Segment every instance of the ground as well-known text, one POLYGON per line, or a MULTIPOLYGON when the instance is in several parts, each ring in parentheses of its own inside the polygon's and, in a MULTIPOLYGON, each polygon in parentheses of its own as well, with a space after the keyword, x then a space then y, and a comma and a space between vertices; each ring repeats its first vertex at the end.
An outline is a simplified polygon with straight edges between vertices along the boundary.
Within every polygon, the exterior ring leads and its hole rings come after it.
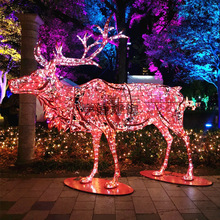
MULTIPOLYGON (((2 169, 0 169, 0 176, 5 178, 10 177, 54 177, 52 178, 66 177, 85 176, 89 175, 90 171, 89 169, 87 170, 83 170, 69 171, 60 169, 58 170, 46 170, 42 172, 36 171, 32 166, 28 165, 26 166, 12 166, 2 169)), ((132 166, 127 166, 125 167, 121 166, 121 177, 137 176, 141 176, 139 171, 148 170, 158 170, 160 166, 150 165, 130 165, 132 166)), ((216 168, 202 166, 194 168, 194 175, 197 176, 205 176, 220 175, 220 168, 216 168)), ((114 167, 109 167, 108 169, 102 170, 97 174, 96 173, 96 177, 112 177, 114 173, 114 167)), ((187 165, 186 167, 178 166, 168 166, 170 167, 166 170, 169 171, 180 173, 186 173, 187 169, 187 165)))

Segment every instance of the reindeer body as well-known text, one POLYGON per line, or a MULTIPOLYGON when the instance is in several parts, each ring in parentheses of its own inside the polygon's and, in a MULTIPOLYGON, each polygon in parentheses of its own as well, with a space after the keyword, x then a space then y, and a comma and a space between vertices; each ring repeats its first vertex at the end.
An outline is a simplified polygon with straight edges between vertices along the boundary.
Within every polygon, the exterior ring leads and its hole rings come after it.
MULTIPOLYGON (((100 79, 95 79, 76 88, 65 85, 58 79, 55 73, 57 64, 66 65, 81 65, 85 64, 98 66, 93 59, 96 53, 93 53, 89 58, 85 58, 85 52, 82 59, 66 58, 63 56, 61 51, 62 47, 57 48, 57 57, 48 63, 40 54, 39 45, 35 51, 35 59, 45 68, 34 71, 30 76, 25 76, 18 79, 14 79, 9 82, 9 86, 12 92, 17 93, 27 93, 35 95, 44 106, 45 116, 47 118, 49 127, 55 126, 59 129, 67 130, 68 129, 73 132, 78 131, 90 132, 93 138, 94 158, 94 166, 91 174, 87 177, 81 179, 81 183, 86 183, 91 182, 98 169, 98 159, 100 140, 102 134, 104 133, 108 141, 110 149, 112 153, 115 165, 115 172, 113 180, 105 184, 107 188, 117 188, 120 172, 116 150, 116 146, 115 139, 117 131, 131 131, 141 129, 150 124, 154 124, 162 134, 167 143, 167 149, 164 162, 159 171, 155 171, 153 175, 159 176, 163 175, 168 163, 168 159, 173 138, 170 133, 169 129, 173 130, 175 134, 182 138, 186 145, 189 162, 189 167, 187 173, 184 177, 185 180, 193 180, 193 169, 189 139, 183 128, 183 115, 185 108, 185 102, 183 96, 179 91, 182 87, 170 87, 153 84, 144 84, 140 83, 126 84, 113 84, 100 79)), ((104 45, 108 43, 107 37, 109 18, 104 28, 103 39, 104 45)), ((86 53, 88 50, 86 43, 87 39, 86 34, 83 39, 80 38, 83 43, 86 53)), ((110 38, 114 39, 125 36, 120 33, 110 38)), ((95 41, 94 45, 97 45, 99 41, 95 41)), ((100 52, 100 48, 96 50, 100 52)))
POLYGON ((142 129, 144 127, 157 121, 168 124, 170 128, 174 124, 178 124, 182 126, 183 113, 184 107, 184 99, 179 91, 180 87, 169 88, 170 87, 153 84, 144 84, 140 83, 130 84, 116 84, 108 83, 100 79, 95 79, 76 88, 67 86, 57 80, 57 83, 52 86, 48 84, 49 87, 40 93, 36 94, 41 103, 44 105, 45 117, 48 121, 49 128, 55 126, 59 129, 74 131, 81 131, 90 132, 95 128, 96 128, 104 132, 107 126, 116 131, 130 131, 142 129))
POLYGON ((184 100, 179 91, 180 87, 176 87, 172 88, 154 84, 144 84, 140 83, 136 84, 116 84, 108 83, 100 79, 95 79, 79 87, 79 89, 75 89, 75 113, 80 115, 80 121, 84 121, 84 123, 91 127, 96 127, 103 130, 107 127, 117 131, 131 131, 141 129, 147 125, 159 120, 171 126, 174 123, 178 123, 181 127, 183 118, 181 114, 183 111, 179 109, 180 105, 183 110, 184 100))

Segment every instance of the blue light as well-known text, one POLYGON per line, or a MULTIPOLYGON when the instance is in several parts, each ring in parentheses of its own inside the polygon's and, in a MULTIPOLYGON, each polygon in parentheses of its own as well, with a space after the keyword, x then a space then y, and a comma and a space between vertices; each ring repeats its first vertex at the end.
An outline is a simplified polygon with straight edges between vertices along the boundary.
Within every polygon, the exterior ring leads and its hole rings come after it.
POLYGON ((213 125, 210 123, 206 123, 205 126, 207 128, 211 128, 213 125))
POLYGON ((12 94, 12 92, 8 89, 7 88, 6 93, 7 97, 9 98, 12 94))

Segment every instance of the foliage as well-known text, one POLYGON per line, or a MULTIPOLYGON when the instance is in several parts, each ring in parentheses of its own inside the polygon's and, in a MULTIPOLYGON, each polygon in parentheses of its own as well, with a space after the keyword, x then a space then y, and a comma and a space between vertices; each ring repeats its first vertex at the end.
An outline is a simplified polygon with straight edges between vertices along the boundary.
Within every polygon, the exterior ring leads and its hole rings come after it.
MULTIPOLYGON (((130 40, 132 43, 130 47, 130 68, 134 67, 133 71, 141 73, 143 67, 147 67, 151 62, 157 69, 156 73, 161 77, 161 65, 168 67, 164 55, 169 56, 170 51, 167 46, 170 40, 168 34, 173 26, 179 25, 177 19, 177 6, 179 1, 173 0, 160 1, 162 0, 153 1, 149 0, 145 1, 141 0, 122 1, 114 0, 109 1, 87 0, 82 1, 78 0, 67 0, 63 1, 57 0, 9 0, 4 14, 8 14, 16 12, 37 13, 43 18, 45 24, 41 26, 40 33, 40 37, 42 44, 42 51, 47 59, 52 59, 56 42, 60 41, 64 42, 63 51, 66 56, 75 57, 79 57, 82 53, 83 48, 76 37, 77 33, 82 36, 87 31, 92 32, 91 25, 97 24, 102 27, 110 14, 114 13, 114 21, 111 25, 119 29, 119 31, 124 30, 124 33, 130 36, 130 40), (143 40, 147 50, 144 49, 143 40)), ((99 61, 104 71, 96 70, 90 70, 90 79, 99 77, 102 78, 108 77, 105 80, 112 81, 114 77, 110 76, 116 69, 116 50, 114 45, 109 44, 99 56, 99 61)), ((82 68, 58 67, 58 75, 69 78, 75 81, 89 71, 82 71, 82 68), (80 74, 81 70, 84 74, 80 74)), ((126 49, 123 53, 121 48, 117 52, 126 59, 126 49)), ((123 43, 123 48, 127 48, 125 40, 120 40, 119 44, 123 43)))
POLYGON ((7 2, 4 1, 0 3, 0 59, 1 71, 9 73, 9 69, 11 75, 15 75, 15 73, 20 63, 21 56, 20 55, 20 46, 21 32, 21 28, 17 18, 14 14, 18 11, 13 8, 13 6, 9 12, 7 2))
MULTIPOLYGON (((181 25, 172 35, 172 39, 176 42, 175 45, 176 49, 170 57, 171 60, 181 67, 179 70, 179 75, 176 77, 184 78, 185 76, 185 80, 203 80, 213 85, 217 88, 218 96, 218 107, 220 107, 220 69, 219 71, 220 63, 219 57, 220 53, 219 51, 220 45, 219 20, 220 13, 219 6, 219 2, 215 0, 206 1, 194 0, 196 1, 188 0, 180 7, 179 20, 181 20, 181 25)), ((220 129, 220 110, 219 112, 219 120, 218 125, 220 129)))
MULTIPOLYGON (((95 24, 96 23, 100 25, 110 13, 114 13, 115 24, 119 30, 124 29, 124 33, 128 35, 130 38, 131 45, 129 47, 129 64, 128 69, 130 73, 141 74, 143 67, 148 67, 150 63, 154 64, 157 67, 165 66, 168 67, 166 62, 164 60, 164 54, 169 57, 170 51, 168 47, 170 40, 168 36, 171 29, 179 25, 178 16, 177 12, 179 1, 173 0, 162 1, 160 0, 155 1, 147 0, 118 1, 114 0, 109 1, 85 0, 85 9, 91 24, 95 24)), ((161 77, 159 69, 156 73, 161 77)), ((123 47, 128 47, 124 43, 123 47)), ((115 57, 114 53, 112 57, 115 57)))
MULTIPOLYGON (((62 1, 54 0, 20 0, 16 1, 10 0, 1 4, 1 37, 0 53, 9 59, 9 55, 12 57, 13 61, 20 62, 20 52, 21 30, 20 23, 17 17, 17 13, 36 13, 40 15, 44 21, 44 25, 40 27, 39 39, 41 39, 43 55, 49 60, 53 58, 53 53, 55 46, 57 42, 64 42, 63 48, 64 54, 76 56, 77 52, 79 54, 79 49, 76 50, 76 43, 80 44, 76 36, 78 32, 83 30, 86 26, 84 25, 82 20, 86 17, 83 10, 84 6, 83 1, 69 0, 62 1)), ((71 73, 71 69, 67 67, 60 67, 58 70, 58 75, 62 75, 62 77, 67 77, 75 81, 74 73, 71 73)), ((2 60, 5 66, 3 67, 6 71, 7 61, 5 58, 0 60, 2 60)), ((15 68, 16 72, 14 76, 19 76, 18 64, 15 68)), ((80 53, 82 53, 81 49, 80 53)))
POLYGON ((7 88, 7 78, 11 78, 10 77, 8 73, 10 72, 10 75, 16 75, 15 71, 16 72, 20 63, 21 58, 20 53, 20 43, 19 41, 21 37, 21 28, 19 23, 15 15, 16 11, 12 11, 9 13, 7 13, 7 3, 8 2, 4 1, 0 3, 0 67, 1 65, 0 73, 0 104, 1 104, 5 95, 7 88))
POLYGON ((171 40, 170 34, 172 35, 173 31, 180 25, 180 20, 178 20, 178 8, 181 1, 177 1, 158 1, 154 2, 154 7, 151 9, 149 9, 150 13, 150 18, 147 18, 152 22, 148 22, 146 31, 142 36, 144 41, 146 57, 148 63, 153 62, 154 65, 159 68, 160 71, 163 72, 163 76, 166 84, 172 83, 172 79, 166 80, 167 76, 171 70, 176 72, 176 66, 173 62, 169 62, 169 58, 173 50, 173 48, 171 43, 172 39, 171 40))
POLYGON ((179 17, 179 21, 181 21, 181 25, 172 35, 172 37, 175 41, 177 50, 174 54, 173 60, 179 65, 183 67, 183 72, 187 72, 187 75, 184 75, 189 79, 204 80, 216 86, 217 88, 217 81, 220 74, 219 69, 219 53, 220 43, 219 36, 220 38, 219 29, 219 18, 220 14, 219 7, 219 3, 215 0, 205 1, 195 0, 187 0, 180 8, 179 17))
MULTIPOLYGON (((49 170, 63 169, 67 171, 72 170, 92 169, 93 159, 92 138, 90 134, 80 132, 76 133, 62 132, 58 132, 56 129, 48 130, 45 126, 39 125, 36 132, 36 138, 35 155, 36 159, 35 165, 37 164, 39 172, 49 170), (44 163, 49 166, 45 168, 44 163)), ((154 126, 149 126, 142 130, 131 132, 118 132, 116 138, 119 161, 124 166, 132 168, 133 166, 146 164, 150 165, 157 164, 158 166, 162 164, 165 155, 166 147, 166 143, 160 132, 154 126)), ((188 130, 187 132, 191 140, 192 153, 194 166, 201 166, 218 167, 220 159, 220 130, 214 131, 209 131, 205 132, 201 130, 199 131, 188 130)), ((0 155, 1 157, 0 168, 7 167, 15 163, 17 154, 18 129, 15 127, 11 127, 5 130, 1 130, 0 155)), ((187 161, 187 156, 186 149, 182 140, 181 140, 174 135, 174 140, 172 146, 169 162, 170 165, 177 165, 184 166, 187 161)), ((103 171, 113 166, 113 160, 107 142, 106 138, 102 135, 100 147, 100 154, 99 159, 100 163, 99 169, 103 171)))
MULTIPOLYGON (((112 0, 105 0, 101 1, 97 0, 85 0, 85 9, 88 18, 91 25, 96 25, 103 26, 107 18, 112 14, 113 14, 114 21, 112 18, 111 26, 115 27, 115 29, 119 32, 123 30, 123 32, 126 36, 127 32, 126 30, 128 25, 126 25, 127 20, 125 19, 128 14, 129 7, 134 0, 130 1, 120 0, 122 1, 112 0)), ((126 49, 127 39, 120 39, 118 45, 117 51, 115 45, 109 44, 107 45, 99 56, 100 61, 101 65, 104 69, 98 77, 106 80, 112 82, 121 81, 115 77, 116 73, 116 68, 119 74, 124 75, 126 67, 126 62, 122 62, 126 60, 126 49), (120 47, 123 47, 124 50, 121 50, 120 47)), ((111 34, 116 34, 115 32, 111 34)), ((125 81, 126 81, 126 79, 122 79, 125 81)))
MULTIPOLYGON (((40 27, 39 36, 41 43, 41 51, 44 57, 48 60, 53 59, 55 47, 57 43, 63 43, 63 54, 67 57, 79 57, 83 54, 81 42, 77 39, 77 34, 82 35, 88 28, 84 23, 86 22, 84 10, 84 1, 68 0, 63 1, 57 0, 47 1, 49 0, 44 0, 41 5, 38 1, 33 1, 41 10, 38 12, 44 20, 44 24, 40 27)), ((68 78, 72 80, 72 81, 76 81, 80 76, 77 71, 77 68, 73 68, 69 67, 59 66, 57 69, 57 75, 63 78, 68 78)))

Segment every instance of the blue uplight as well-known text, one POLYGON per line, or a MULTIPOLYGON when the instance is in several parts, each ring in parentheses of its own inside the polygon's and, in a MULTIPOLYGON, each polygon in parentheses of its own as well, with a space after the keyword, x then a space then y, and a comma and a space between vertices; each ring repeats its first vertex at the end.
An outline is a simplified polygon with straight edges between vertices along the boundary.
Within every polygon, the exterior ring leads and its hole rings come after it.
POLYGON ((12 92, 8 89, 7 88, 6 93, 7 97, 9 98, 12 94, 12 92))
POLYGON ((206 123, 205 126, 207 128, 211 128, 213 125, 210 123, 206 123))

